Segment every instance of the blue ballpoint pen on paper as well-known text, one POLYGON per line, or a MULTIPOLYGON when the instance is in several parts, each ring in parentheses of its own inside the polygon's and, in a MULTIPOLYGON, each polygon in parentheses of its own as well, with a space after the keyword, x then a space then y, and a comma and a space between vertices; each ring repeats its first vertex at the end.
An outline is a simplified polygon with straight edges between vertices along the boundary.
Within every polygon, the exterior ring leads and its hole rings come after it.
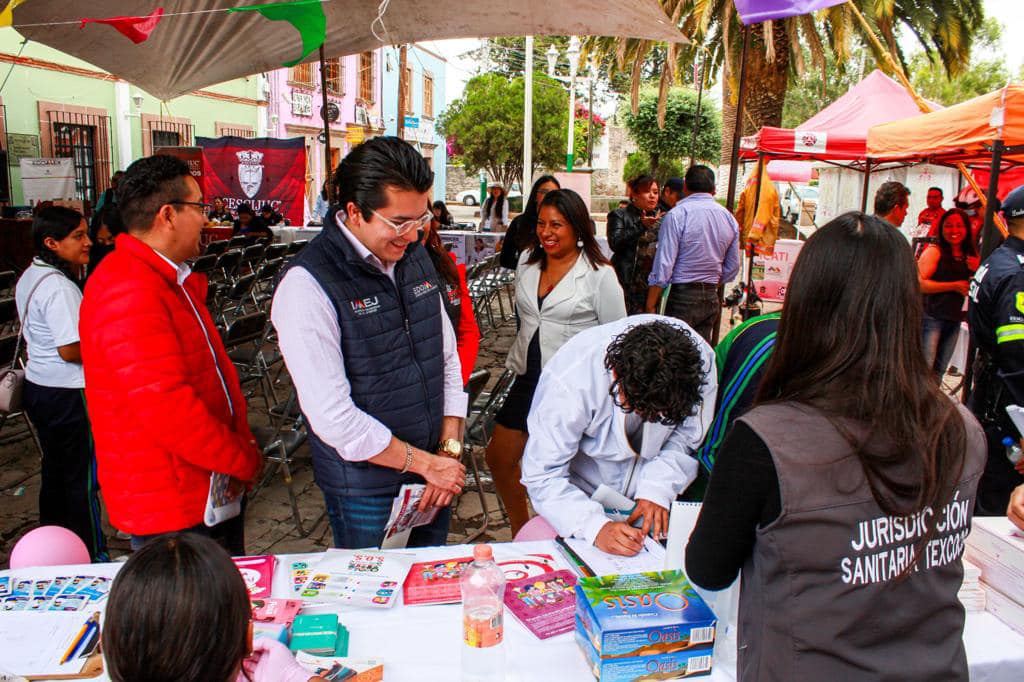
POLYGON ((99 617, 99 612, 94 612, 92 616, 87 620, 82 629, 76 637, 60 661, 61 665, 67 663, 84 643, 88 641, 93 629, 98 627, 99 617))

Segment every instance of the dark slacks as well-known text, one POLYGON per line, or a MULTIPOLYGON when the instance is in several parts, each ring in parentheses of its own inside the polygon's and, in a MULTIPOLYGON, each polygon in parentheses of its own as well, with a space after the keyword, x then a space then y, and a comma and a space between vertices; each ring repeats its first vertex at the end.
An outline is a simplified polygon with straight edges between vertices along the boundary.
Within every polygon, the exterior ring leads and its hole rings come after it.
POLYGON ((26 380, 23 394, 25 411, 37 431, 42 452, 41 483, 39 496, 40 524, 61 526, 72 531, 82 539, 94 560, 107 561, 107 550, 101 524, 95 454, 83 390, 42 386, 26 380))
MULTIPOLYGON (((178 532, 199 534, 211 538, 219 544, 232 556, 245 556, 245 514, 247 503, 247 497, 243 496, 241 502, 242 509, 238 516, 221 522, 213 527, 209 527, 202 523, 192 527, 182 529, 178 532)), ((137 550, 150 541, 167 533, 158 533, 145 535, 132 535, 130 540, 132 551, 137 550)))
POLYGON ((710 344, 714 345, 715 330, 721 318, 721 304, 717 284, 698 284, 672 284, 665 307, 665 314, 685 322, 710 344))

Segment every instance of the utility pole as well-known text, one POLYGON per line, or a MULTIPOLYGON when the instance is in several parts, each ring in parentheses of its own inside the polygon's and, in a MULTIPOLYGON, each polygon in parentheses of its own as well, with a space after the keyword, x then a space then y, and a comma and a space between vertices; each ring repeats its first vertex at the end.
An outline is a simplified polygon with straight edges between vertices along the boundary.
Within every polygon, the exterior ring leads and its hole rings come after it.
POLYGON ((588 115, 587 126, 587 167, 593 169, 593 128, 594 106, 594 80, 596 76, 596 70, 592 62, 590 66, 588 115))
POLYGON ((529 200, 528 192, 532 186, 532 122, 533 78, 533 58, 534 40, 533 36, 525 36, 525 55, 524 78, 525 85, 524 100, 523 164, 521 189, 525 200, 529 200))
POLYGON ((405 103, 409 86, 406 66, 407 62, 407 44, 402 44, 399 50, 399 63, 398 67, 399 71, 398 90, 397 117, 397 136, 403 140, 405 136, 404 133, 405 103))
POLYGON ((320 83, 322 95, 322 106, 321 113, 324 129, 325 163, 323 176, 326 182, 327 194, 328 201, 333 204, 335 198, 333 184, 330 180, 333 171, 332 164, 332 160, 330 130, 330 122, 327 115, 327 111, 329 102, 327 91, 327 77, 323 44, 319 47, 320 69, 320 83))

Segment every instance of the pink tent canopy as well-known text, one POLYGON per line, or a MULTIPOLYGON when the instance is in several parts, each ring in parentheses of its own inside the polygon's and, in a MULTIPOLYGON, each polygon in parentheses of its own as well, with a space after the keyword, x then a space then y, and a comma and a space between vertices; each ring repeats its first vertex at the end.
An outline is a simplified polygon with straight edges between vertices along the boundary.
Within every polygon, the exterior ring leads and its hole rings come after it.
MULTIPOLYGON (((741 157, 748 159, 755 158, 760 152, 771 158, 809 160, 864 161, 867 156, 867 132, 872 126, 921 115, 920 110, 908 92, 897 82, 876 69, 845 94, 795 129, 764 127, 755 135, 743 138, 741 145, 741 157)), ((942 109, 940 105, 932 104, 934 109, 942 109)))
POLYGON ((808 183, 815 175, 812 162, 785 160, 772 160, 767 165, 768 176, 773 181, 782 182, 808 183))

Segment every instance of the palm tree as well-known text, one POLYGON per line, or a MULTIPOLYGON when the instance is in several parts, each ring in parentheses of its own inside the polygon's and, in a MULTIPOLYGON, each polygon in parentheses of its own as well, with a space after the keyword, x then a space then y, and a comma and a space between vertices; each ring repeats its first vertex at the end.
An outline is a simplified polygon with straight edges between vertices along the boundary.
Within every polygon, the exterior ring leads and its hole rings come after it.
MULTIPOLYGON (((660 71, 662 99, 671 84, 681 81, 679 65, 691 65, 695 59, 708 59, 703 78, 723 67, 722 160, 730 158, 735 121, 742 29, 732 0, 662 0, 664 9, 693 44, 668 46, 644 40, 615 38, 588 38, 584 43, 585 52, 612 69, 630 70, 633 80, 632 106, 637 107, 640 81, 645 71, 660 71)), ((780 126, 789 79, 805 72, 803 45, 808 46, 813 67, 825 69, 825 50, 832 50, 840 64, 851 56, 854 39, 866 37, 848 2, 815 13, 751 26, 751 49, 748 55, 748 85, 742 132, 752 134, 762 126, 780 126)), ((940 62, 950 76, 956 75, 967 63, 974 34, 983 24, 983 0, 847 0, 855 3, 891 52, 905 65, 904 55, 896 36, 901 27, 914 36, 933 62, 940 62)))

